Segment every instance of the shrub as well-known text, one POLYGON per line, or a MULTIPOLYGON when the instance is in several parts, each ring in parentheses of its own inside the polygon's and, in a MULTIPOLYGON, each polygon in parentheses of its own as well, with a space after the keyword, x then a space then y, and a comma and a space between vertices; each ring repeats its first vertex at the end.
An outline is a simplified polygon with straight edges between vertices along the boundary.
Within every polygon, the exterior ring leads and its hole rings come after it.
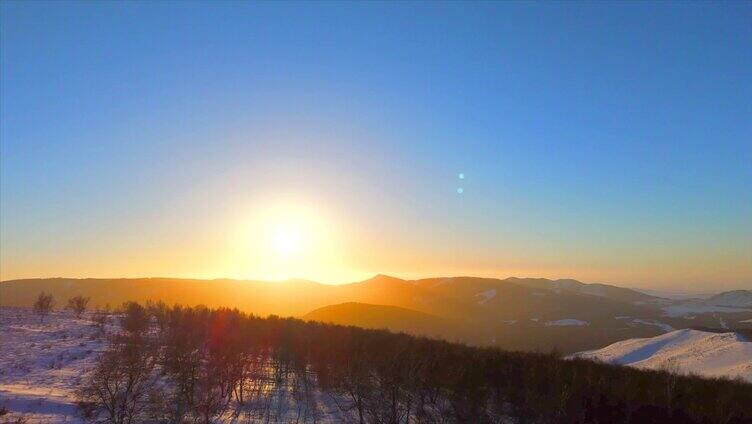
POLYGON ((89 297, 84 297, 79 295, 69 299, 67 305, 67 309, 72 310, 77 318, 80 318, 86 310, 90 299, 89 297))
POLYGON ((33 306, 33 309, 36 314, 40 316, 40 321, 43 322, 45 317, 52 311, 54 304, 54 300, 52 295, 44 292, 41 292, 38 296, 33 306))

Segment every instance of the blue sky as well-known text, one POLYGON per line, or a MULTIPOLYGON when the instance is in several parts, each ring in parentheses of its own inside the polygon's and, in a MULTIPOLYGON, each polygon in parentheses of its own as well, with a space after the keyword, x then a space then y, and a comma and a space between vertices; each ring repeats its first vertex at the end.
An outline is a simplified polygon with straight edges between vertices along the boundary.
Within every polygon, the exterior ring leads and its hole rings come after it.
POLYGON ((379 271, 408 276, 461 274, 569 277, 650 287, 752 287, 752 4, 743 2, 525 3, 337 3, 145 2, 133 3, 3 2, 0 146, 0 259, 2 278, 62 275, 73 276, 145 275, 265 277, 226 258, 239 222, 270 203, 308 205, 337 239, 337 274, 305 267, 292 272, 308 278, 346 280, 379 271))

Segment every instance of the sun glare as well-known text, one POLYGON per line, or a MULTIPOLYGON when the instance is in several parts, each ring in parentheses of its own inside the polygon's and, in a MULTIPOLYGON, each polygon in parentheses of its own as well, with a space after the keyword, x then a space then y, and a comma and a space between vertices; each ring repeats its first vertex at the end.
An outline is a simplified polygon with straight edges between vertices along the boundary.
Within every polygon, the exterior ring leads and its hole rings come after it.
POLYGON ((291 278, 302 278, 319 279, 325 281, 343 281, 350 271, 342 266, 342 251, 336 226, 332 226, 326 211, 301 201, 266 199, 247 206, 252 212, 239 219, 240 224, 235 236, 237 240, 232 254, 224 266, 223 275, 229 274, 236 278, 270 280, 285 280, 291 278))
POLYGON ((279 228, 273 235, 272 245, 275 251, 280 255, 284 257, 290 257, 299 254, 302 249, 302 236, 299 230, 288 228, 279 228))

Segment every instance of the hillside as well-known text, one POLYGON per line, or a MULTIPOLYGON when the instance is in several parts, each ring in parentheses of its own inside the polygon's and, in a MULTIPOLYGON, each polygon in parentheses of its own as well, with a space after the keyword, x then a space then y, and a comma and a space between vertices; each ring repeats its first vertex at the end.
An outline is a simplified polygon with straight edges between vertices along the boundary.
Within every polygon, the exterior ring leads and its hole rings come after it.
POLYGON ((741 308, 752 308, 752 290, 736 290, 720 293, 705 300, 705 304, 741 308))
POLYGON ((329 304, 334 297, 330 286, 303 280, 295 280, 276 282, 219 279, 212 280, 158 278, 107 279, 83 279, 55 278, 51 279, 34 279, 3 281, 0 285, 0 306, 30 306, 40 291, 51 293, 59 302, 76 295, 83 295, 91 298, 92 307, 100 307, 108 304, 114 307, 130 300, 141 302, 149 300, 195 305, 201 304, 212 307, 229 306, 263 315, 272 314, 285 315, 301 315, 313 309, 329 304))
POLYGON ((293 280, 274 282, 234 280, 203 280, 158 278, 136 279, 35 279, 0 282, 0 306, 30 306, 40 291, 51 293, 61 307, 68 298, 78 295, 91 297, 93 308, 108 304, 114 308, 128 300, 143 302, 148 300, 214 307, 226 306, 263 316, 271 314, 300 317, 322 308, 350 303, 373 305, 365 315, 354 306, 328 309, 338 323, 376 328, 385 327, 394 330, 516 350, 548 352, 553 349, 568 353, 599 348, 624 339, 656 336, 675 329, 695 327, 721 328, 750 326, 745 321, 752 319, 752 310, 723 306, 696 305, 658 298, 627 289, 601 284, 586 284, 572 280, 556 280, 515 278, 503 279, 459 277, 406 280, 379 274, 367 280, 343 285, 331 285, 303 280, 293 280), (396 319, 402 313, 392 307, 412 311, 419 316, 396 319), (583 325, 567 325, 576 322, 583 325))
MULTIPOLYGON (((287 319, 253 317, 235 311, 185 307, 145 309, 130 303, 123 315, 109 317, 110 323, 100 327, 90 314, 78 320, 69 312, 55 312, 42 323, 28 308, 0 308, 0 332, 5 336, 0 344, 0 411, 7 410, 0 422, 23 418, 35 423, 82 423, 83 415, 104 423, 112 405, 130 405, 123 413, 130 422, 158 424, 170 416, 181 422, 243 422, 289 423, 388 422, 467 423, 471 422, 530 423, 579 422, 595 424, 666 422, 699 423, 749 423, 752 412, 746 407, 752 400, 752 384, 676 376, 663 372, 648 372, 583 360, 565 361, 550 355, 513 353, 372 330, 287 319)), ((414 311, 387 310, 416 318, 414 311)), ((369 308, 356 304, 358 311, 369 308)))
MULTIPOLYGON (((509 317, 519 318, 519 310, 549 303, 545 297, 560 299, 588 299, 595 295, 610 308, 619 305, 628 308, 621 312, 634 311, 627 306, 637 300, 646 301, 657 298, 626 289, 598 284, 586 284, 570 280, 557 280, 509 278, 505 280, 488 278, 460 277, 414 280, 405 280, 379 274, 371 279, 343 285, 331 285, 302 280, 291 280, 275 282, 224 279, 208 280, 159 278, 109 279, 77 279, 63 278, 12 280, 0 282, 0 306, 28 306, 40 291, 45 291, 60 299, 79 294, 91 297, 93 305, 116 305, 128 300, 161 300, 192 304, 235 306, 263 314, 300 315, 319 307, 335 303, 354 302, 399 306, 426 312, 437 311, 443 315, 454 315, 461 318, 479 311, 474 305, 508 304, 505 313, 509 317), (508 308, 514 305, 520 305, 515 311, 508 308)), ((571 310, 582 310, 581 305, 572 305, 571 310)))
POLYGON ((388 329, 395 332, 402 332, 410 334, 444 338, 450 340, 465 340, 470 328, 460 322, 400 307, 349 302, 344 304, 332 305, 317 309, 303 316, 301 319, 343 325, 352 325, 363 328, 372 329, 388 329))
POLYGON ((752 291, 748 290, 733 290, 735 291, 722 292, 704 299, 691 299, 683 301, 677 301, 663 307, 662 309, 666 316, 693 319, 709 314, 715 316, 722 314, 728 319, 718 319, 721 328, 727 328, 725 322, 728 321, 740 321, 746 319, 752 312, 752 291))
POLYGON ((107 345, 105 333, 100 331, 88 318, 77 319, 67 312, 53 312, 43 323, 27 309, 0 307, 0 401, 0 409, 7 408, 10 412, 10 417, 0 417, 0 423, 16 423, 11 418, 24 417, 31 423, 84 423, 75 410, 75 391, 81 383, 83 374, 95 365, 97 355, 103 352, 107 345))
POLYGON ((685 374, 694 374, 711 377, 741 378, 752 383, 752 342, 736 333, 716 333, 685 329, 671 332, 651 338, 625 340, 595 351, 583 352, 572 356, 575 357, 592 359, 608 363, 631 366, 637 368, 658 370, 663 369, 675 371, 685 374))

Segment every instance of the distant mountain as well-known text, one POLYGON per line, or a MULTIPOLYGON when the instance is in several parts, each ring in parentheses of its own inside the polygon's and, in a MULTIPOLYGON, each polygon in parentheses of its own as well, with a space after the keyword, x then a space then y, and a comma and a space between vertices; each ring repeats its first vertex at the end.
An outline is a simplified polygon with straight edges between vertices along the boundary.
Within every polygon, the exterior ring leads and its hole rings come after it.
POLYGON ((387 329, 397 332, 402 332, 415 335, 423 335, 461 341, 467 336, 467 328, 462 323, 417 311, 399 307, 348 302, 342 304, 332 305, 317 309, 303 316, 302 319, 342 325, 353 325, 359 327, 373 329, 387 329))
POLYGON ((578 353, 570 357, 597 360, 603 362, 632 366, 638 368, 667 370, 685 374, 696 374, 708 377, 716 377, 741 378, 752 382, 752 342, 734 332, 717 333, 683 329, 650 338, 624 340, 598 350, 578 353))
POLYGON ((722 328, 726 326, 724 318, 715 318, 716 316, 725 315, 728 319, 739 321, 749 317, 752 312, 752 291, 748 290, 737 290, 733 291, 723 292, 705 299, 693 299, 682 301, 675 301, 668 305, 663 307, 664 314, 671 317, 680 317, 694 320, 699 316, 706 316, 711 315, 717 320, 722 328))
POLYGON ((505 280, 509 282, 528 287, 546 289, 556 292, 567 292, 590 295, 607 298, 612 300, 636 303, 640 302, 645 303, 657 302, 660 303, 665 302, 665 299, 647 294, 631 289, 619 287, 611 285, 596 283, 588 284, 572 279, 564 279, 552 280, 540 278, 535 279, 531 278, 519 278, 513 277, 505 280))
POLYGON ((115 308, 126 301, 161 300, 169 304, 204 305, 211 307, 232 307, 263 316, 271 314, 300 317, 331 305, 336 308, 324 311, 337 318, 331 322, 353 325, 364 325, 433 336, 438 335, 451 340, 459 339, 476 345, 493 345, 509 349, 549 351, 554 348, 567 353, 600 347, 629 338, 655 336, 677 328, 700 327, 725 328, 729 325, 748 326, 744 321, 752 319, 752 311, 725 306, 685 305, 632 290, 603 284, 587 284, 572 280, 556 280, 521 278, 495 279, 491 278, 459 277, 405 280, 382 274, 363 281, 340 285, 331 285, 303 280, 272 282, 221 279, 206 280, 156 278, 126 279, 68 279, 64 278, 0 281, 0 306, 30 306, 40 291, 51 293, 60 307, 71 297, 79 295, 91 297, 92 308, 109 304, 115 308), (389 307, 424 314, 419 317, 389 307), (342 304, 365 304, 370 306, 342 306, 342 304), (408 324, 402 321, 413 320, 421 325, 408 324), (445 321, 437 326, 435 318, 445 321), (364 321, 366 311, 370 321, 364 321), (448 322, 461 324, 444 326, 448 322))
POLYGON ((649 295, 635 290, 609 285, 596 283, 588 284, 571 279, 563 279, 553 280, 542 278, 524 278, 512 277, 505 279, 501 279, 470 277, 452 277, 450 278, 438 278, 415 280, 416 284, 424 287, 439 288, 445 288, 471 284, 495 287, 501 285, 512 285, 525 287, 531 289, 547 290, 556 293, 570 293, 592 295, 622 302, 641 302, 645 303, 658 302, 665 302, 665 299, 649 295))
POLYGON ((40 291, 50 292, 61 306, 68 298, 78 295, 91 297, 92 307, 108 304, 115 307, 126 301, 162 300, 169 304, 178 303, 189 305, 201 304, 212 307, 224 306, 233 307, 260 315, 300 316, 323 306, 348 302, 355 302, 405 307, 427 313, 438 311, 443 315, 461 317, 464 313, 462 303, 423 289, 400 279, 384 276, 378 276, 361 282, 339 285, 332 285, 302 280, 273 281, 235 280, 224 279, 210 280, 158 278, 110 279, 77 279, 63 278, 12 280, 0 282, 0 306, 30 306, 40 291))
POLYGON ((284 316, 298 316, 311 310, 331 303, 336 297, 331 286, 303 280, 295 280, 274 282, 223 279, 209 280, 160 278, 92 279, 51 278, 53 279, 33 279, 5 281, 0 283, 0 306, 30 306, 40 291, 45 291, 53 295, 58 305, 62 307, 68 298, 78 295, 91 297, 91 307, 100 307, 106 304, 116 307, 126 301, 162 300, 169 304, 179 303, 187 305, 197 305, 201 304, 211 307, 233 307, 260 315, 276 314, 284 316))
POLYGON ((675 300, 707 299, 716 293, 714 293, 674 290, 658 290, 638 288, 634 288, 633 290, 653 296, 666 299, 675 300))
POLYGON ((736 290, 734 291, 729 291, 720 293, 705 300, 705 303, 711 305, 744 308, 752 308, 752 290, 736 290))
POLYGON ((620 291, 617 287, 602 285, 589 285, 571 280, 522 279, 518 278, 500 279, 469 277, 453 277, 416 280, 411 284, 446 298, 456 299, 469 306, 463 315, 491 321, 532 320, 542 322, 566 319, 574 319, 598 323, 620 316, 635 316, 655 318, 657 309, 647 306, 654 297, 624 289, 628 294, 620 291), (643 303, 632 302, 639 298, 643 303), (589 292, 598 292, 597 296, 589 292))

